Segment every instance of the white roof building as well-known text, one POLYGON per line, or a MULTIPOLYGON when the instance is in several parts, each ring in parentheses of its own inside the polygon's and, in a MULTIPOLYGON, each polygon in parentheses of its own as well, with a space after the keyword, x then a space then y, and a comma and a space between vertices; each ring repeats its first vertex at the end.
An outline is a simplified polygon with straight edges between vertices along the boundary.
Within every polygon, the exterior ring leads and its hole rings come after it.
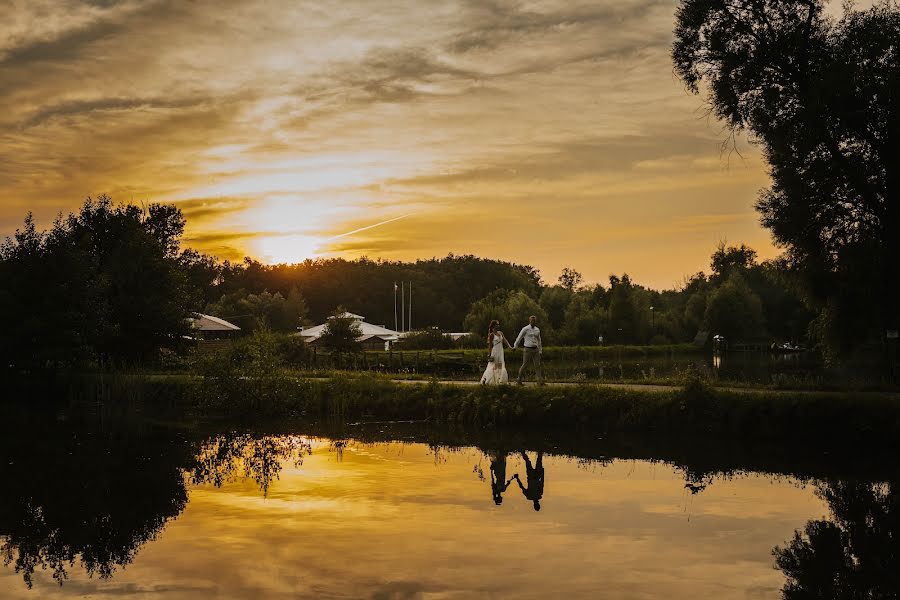
MULTIPOLYGON (((366 323, 363 316, 347 312, 342 314, 342 318, 352 318, 361 331, 361 335, 356 340, 360 342, 374 341, 375 339, 385 342, 395 342, 400 339, 401 333, 386 328, 382 326, 366 323)), ((302 337, 305 342, 310 343, 315 342, 323 334, 327 323, 310 327, 304 327, 294 335, 302 337)), ((335 317, 329 317, 330 320, 335 317)))
POLYGON ((198 313, 194 313, 189 320, 193 329, 197 331, 208 332, 240 331, 240 327, 222 319, 214 316, 198 313))

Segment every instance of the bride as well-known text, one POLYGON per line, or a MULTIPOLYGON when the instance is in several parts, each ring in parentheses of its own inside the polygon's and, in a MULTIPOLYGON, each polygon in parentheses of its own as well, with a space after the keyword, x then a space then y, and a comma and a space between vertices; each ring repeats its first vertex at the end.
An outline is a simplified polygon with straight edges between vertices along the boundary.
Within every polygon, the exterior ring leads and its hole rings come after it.
POLYGON ((481 384, 490 385, 498 385, 508 383, 508 374, 505 365, 504 348, 504 344, 511 349, 512 347, 500 329, 498 320, 493 320, 490 325, 487 337, 488 346, 491 348, 489 361, 481 380, 481 384))

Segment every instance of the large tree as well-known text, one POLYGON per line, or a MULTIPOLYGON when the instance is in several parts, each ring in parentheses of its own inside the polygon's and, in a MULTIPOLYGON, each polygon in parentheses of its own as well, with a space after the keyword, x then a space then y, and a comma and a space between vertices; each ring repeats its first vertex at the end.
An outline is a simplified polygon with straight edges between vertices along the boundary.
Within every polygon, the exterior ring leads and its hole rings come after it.
POLYGON ((713 112, 735 132, 746 131, 761 147, 770 166, 771 187, 761 192, 757 207, 777 244, 784 248, 791 268, 801 275, 808 299, 821 310, 818 329, 833 350, 841 350, 898 325, 897 299, 900 283, 898 194, 900 190, 900 67, 900 10, 895 2, 879 2, 865 11, 848 7, 840 21, 826 17, 822 0, 682 0, 678 10, 672 55, 676 71, 692 92, 706 94, 713 112))
POLYGON ((114 205, 109 197, 102 196, 95 200, 88 199, 77 213, 59 219, 48 233, 38 231, 31 217, 27 217, 23 228, 0 246, 0 277, 4 287, 0 297, 0 365, 20 368, 71 365, 97 358, 118 363, 134 363, 153 358, 160 348, 178 346, 189 329, 186 320, 192 307, 192 289, 179 258, 179 243, 185 223, 180 211, 171 206, 151 205, 145 209, 130 205, 114 205))

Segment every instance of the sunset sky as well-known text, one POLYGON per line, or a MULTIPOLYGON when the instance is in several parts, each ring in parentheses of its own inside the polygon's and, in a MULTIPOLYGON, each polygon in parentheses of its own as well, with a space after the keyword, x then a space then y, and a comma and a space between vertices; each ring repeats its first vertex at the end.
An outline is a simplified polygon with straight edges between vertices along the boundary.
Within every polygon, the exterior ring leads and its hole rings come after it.
POLYGON ((552 282, 564 266, 575 267, 591 282, 625 270, 639 282, 663 288, 677 285, 685 275, 708 267, 709 256, 718 240, 749 243, 765 258, 776 254, 752 207, 758 191, 768 180, 757 149, 738 139, 740 155, 721 151, 728 134, 706 114, 703 99, 689 95, 674 75, 669 56, 676 0, 540 0, 516 2, 500 0, 344 0, 332 3, 273 0, 223 2, 176 0, 0 0, 0 236, 11 235, 29 209, 45 227, 59 211, 74 210, 86 197, 106 192, 120 202, 177 202, 188 218, 187 244, 225 259, 249 255, 271 263, 321 256, 409 259, 467 252, 534 265, 552 282))

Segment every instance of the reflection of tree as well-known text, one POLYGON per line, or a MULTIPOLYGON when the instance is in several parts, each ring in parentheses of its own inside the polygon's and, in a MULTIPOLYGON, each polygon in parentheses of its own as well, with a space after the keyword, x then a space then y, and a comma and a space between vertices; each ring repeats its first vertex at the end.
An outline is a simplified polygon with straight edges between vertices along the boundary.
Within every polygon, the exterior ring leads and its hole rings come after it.
POLYGON ((892 483, 876 484, 830 482, 821 485, 817 493, 829 504, 832 515, 830 520, 810 520, 802 532, 796 531, 793 538, 783 547, 776 547, 773 551, 777 567, 788 577, 783 590, 783 597, 788 600, 811 599, 876 599, 897 598, 900 593, 900 494, 895 493, 892 483))
POLYGON ((311 452, 311 446, 309 442, 297 436, 276 436, 254 437, 249 434, 227 434, 213 437, 201 445, 196 457, 196 464, 189 474, 192 484, 211 483, 218 487, 227 482, 242 479, 252 479, 266 495, 272 482, 278 479, 284 461, 294 457, 296 465, 302 462, 303 455, 311 452))
POLYGON ((4 487, 0 500, 0 553, 4 566, 12 566, 30 588, 36 570, 49 570, 60 585, 67 577, 67 570, 79 563, 89 576, 110 577, 117 568, 131 563, 140 547, 155 537, 168 521, 180 514, 188 501, 181 466, 190 459, 185 445, 154 435, 134 437, 101 433, 34 427, 29 433, 32 444, 22 444, 21 438, 0 434, 0 454, 5 464, 0 472, 4 487))

